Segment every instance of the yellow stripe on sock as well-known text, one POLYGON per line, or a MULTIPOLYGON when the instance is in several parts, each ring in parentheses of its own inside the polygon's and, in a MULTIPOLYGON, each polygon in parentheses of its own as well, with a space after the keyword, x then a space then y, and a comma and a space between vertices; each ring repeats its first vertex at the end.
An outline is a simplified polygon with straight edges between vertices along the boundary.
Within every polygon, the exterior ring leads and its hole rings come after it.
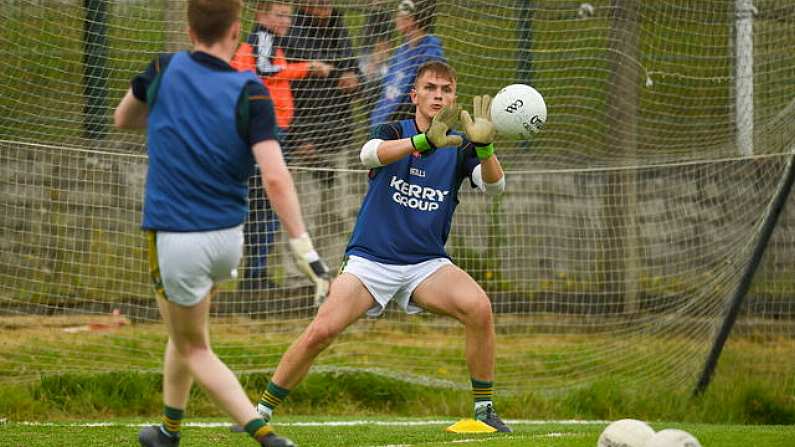
POLYGON ((171 432, 176 432, 180 430, 181 426, 181 420, 177 420, 169 418, 165 415, 163 418, 163 425, 166 429, 167 430, 171 432))
POLYGON ((266 424, 258 429, 255 433, 254 436, 255 439, 260 439, 260 438, 265 436, 268 434, 273 432, 273 428, 270 424, 266 424))
POLYGON ((271 407, 275 407, 279 405, 280 404, 282 400, 271 394, 267 391, 265 391, 262 395, 260 399, 260 400, 270 404, 271 407))

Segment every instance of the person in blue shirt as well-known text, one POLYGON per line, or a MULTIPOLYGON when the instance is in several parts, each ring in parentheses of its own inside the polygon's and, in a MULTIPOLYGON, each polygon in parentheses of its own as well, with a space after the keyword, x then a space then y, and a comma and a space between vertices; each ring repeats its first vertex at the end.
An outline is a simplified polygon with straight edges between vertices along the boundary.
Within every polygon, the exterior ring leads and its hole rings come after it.
POLYGON ((142 228, 147 231, 150 271, 159 307, 168 332, 163 375, 164 415, 162 425, 146 427, 139 432, 139 444, 145 447, 177 446, 180 441, 180 429, 193 381, 201 385, 216 402, 262 446, 275 447, 294 446, 290 440, 275 435, 269 423, 259 415, 230 369, 215 355, 210 346, 208 325, 210 304, 218 282, 235 277, 243 249, 243 224, 248 213, 247 196, 248 179, 254 172, 255 161, 260 166, 263 185, 290 238, 290 246, 299 268, 323 290, 327 268, 316 252, 306 231, 292 177, 286 167, 277 138, 273 106, 268 91, 252 72, 238 72, 229 64, 239 43, 242 0, 189 0, 187 11, 190 37, 195 49, 156 57, 143 73, 135 77, 114 113, 115 126, 124 129, 146 128, 149 167, 146 179, 142 228))
POLYGON ((389 11, 373 8, 368 13, 360 40, 362 43, 357 61, 362 76, 361 89, 361 98, 368 117, 380 97, 382 87, 382 82, 388 71, 388 59, 390 55, 392 42, 392 15, 389 11))
POLYGON ((259 413, 269 420, 273 410, 306 375, 315 359, 343 330, 366 314, 378 317, 392 300, 410 315, 425 310, 455 318, 463 324, 466 338, 465 356, 471 378, 475 418, 502 432, 512 431, 496 414, 492 401, 495 363, 495 333, 490 298, 470 275, 453 264, 445 249, 454 212, 459 201, 458 192, 463 182, 492 195, 504 191, 504 174, 492 143, 496 132, 489 113, 491 98, 477 95, 474 100, 474 119, 456 104, 456 77, 454 69, 442 61, 430 61, 420 67, 410 97, 416 109, 414 118, 377 126, 361 149, 360 159, 369 172, 369 185, 360 210, 339 276, 332 283, 327 299, 322 303, 315 318, 283 356, 258 404, 259 413), (452 125, 460 119, 465 133, 451 132, 452 125))
POLYGON ((398 6, 395 18, 395 26, 403 38, 403 42, 389 59, 387 73, 384 78, 381 93, 370 115, 370 122, 371 128, 386 122, 409 118, 413 116, 413 105, 410 99, 410 92, 413 87, 418 68, 424 63, 431 60, 444 60, 444 53, 440 39, 434 35, 429 33, 433 17, 433 3, 409 0, 401 0, 398 6))

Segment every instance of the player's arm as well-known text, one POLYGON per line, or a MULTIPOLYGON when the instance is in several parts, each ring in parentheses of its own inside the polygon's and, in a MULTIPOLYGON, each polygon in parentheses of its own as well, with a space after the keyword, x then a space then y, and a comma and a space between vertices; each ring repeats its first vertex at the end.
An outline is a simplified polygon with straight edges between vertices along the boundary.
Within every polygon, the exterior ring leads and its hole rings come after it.
POLYGON ((280 145, 276 139, 270 139, 255 144, 252 149, 257 163, 260 167, 262 182, 273 209, 279 217, 281 222, 290 238, 296 238, 306 232, 299 201, 292 177, 287 167, 283 157, 280 145))
POLYGON ((327 265, 314 248, 310 237, 306 230, 297 194, 292 177, 284 161, 279 143, 273 139, 269 139, 255 144, 252 149, 260 169, 262 181, 268 198, 273 209, 277 214, 289 237, 289 245, 297 267, 315 286, 315 302, 319 304, 324 300, 328 292, 330 271, 327 265))
POLYGON ((378 138, 374 138, 365 143, 360 153, 360 158, 364 166, 370 169, 387 165, 408 156, 414 149, 413 145, 410 138, 406 138, 394 140, 385 140, 378 138))
POLYGON ((474 120, 467 111, 461 111, 461 122, 467 137, 475 147, 475 152, 481 163, 472 170, 472 180, 481 189, 491 193, 501 193, 505 187, 504 173, 500 163, 494 151, 493 141, 496 135, 496 130, 490 116, 491 97, 487 95, 473 97, 473 108, 474 120))
POLYGON ((264 189, 272 207, 279 218, 289 237, 289 245, 297 266, 315 285, 315 302, 321 302, 328 290, 329 268, 315 250, 306 229, 293 179, 285 163, 280 145, 275 136, 275 115, 270 97, 261 83, 252 82, 247 85, 245 94, 248 100, 250 121, 248 131, 248 138, 255 159, 260 168, 260 173, 264 189))
POLYGON ((496 154, 493 154, 485 159, 481 159, 480 162, 481 172, 482 178, 485 184, 495 184, 500 182, 504 177, 504 173, 496 154))
MULTIPOLYGON (((130 87, 114 111, 114 126, 121 129, 141 129, 146 128, 148 115, 150 88, 157 83, 156 81, 165 69, 173 56, 173 54, 161 54, 156 57, 147 67, 144 71, 133 78, 130 84, 130 87)), ((156 90, 150 93, 156 96, 156 90)))
MULTIPOLYGON (((404 158, 414 151, 422 152, 439 147, 458 147, 463 141, 460 136, 447 134, 460 113, 460 108, 456 106, 442 108, 434 117, 429 128, 426 132, 415 135, 409 138, 398 139, 397 130, 392 130, 395 139, 391 139, 387 133, 382 139, 378 134, 378 129, 383 129, 383 126, 377 128, 375 137, 366 142, 360 153, 360 158, 365 167, 371 169, 386 165, 404 158)), ((394 129, 390 125, 387 129, 394 129)))
POLYGON ((120 129, 141 129, 146 128, 148 111, 146 102, 139 100, 133 93, 133 89, 130 87, 114 111, 114 126, 120 129))
MULTIPOLYGON (((248 108, 247 133, 241 135, 251 146, 253 155, 260 168, 263 186, 272 205, 290 238, 298 237, 306 231, 298 199, 293 180, 284 160, 281 148, 276 135, 276 120, 272 100, 269 93, 261 83, 251 81, 247 85, 239 108, 248 108)), ((239 110, 238 115, 238 120, 244 114, 239 110)))

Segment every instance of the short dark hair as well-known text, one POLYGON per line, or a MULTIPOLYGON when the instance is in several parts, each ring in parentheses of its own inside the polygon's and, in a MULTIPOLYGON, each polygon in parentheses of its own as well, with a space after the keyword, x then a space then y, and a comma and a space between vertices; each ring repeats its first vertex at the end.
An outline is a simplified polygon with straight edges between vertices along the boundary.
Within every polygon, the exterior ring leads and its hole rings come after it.
POLYGON ((389 12, 382 10, 371 10, 367 16, 365 25, 362 34, 362 39, 365 45, 371 45, 376 41, 387 41, 391 39, 392 27, 392 18, 389 12))
POLYGON ((440 77, 446 78, 453 82, 457 82, 457 75, 454 68, 442 60, 432 60, 422 64, 419 68, 416 75, 415 84, 425 72, 431 72, 440 77))
POLYGON ((189 0, 187 7, 188 24, 198 40, 205 44, 212 44, 221 41, 233 23, 240 19, 242 8, 242 0, 189 0))

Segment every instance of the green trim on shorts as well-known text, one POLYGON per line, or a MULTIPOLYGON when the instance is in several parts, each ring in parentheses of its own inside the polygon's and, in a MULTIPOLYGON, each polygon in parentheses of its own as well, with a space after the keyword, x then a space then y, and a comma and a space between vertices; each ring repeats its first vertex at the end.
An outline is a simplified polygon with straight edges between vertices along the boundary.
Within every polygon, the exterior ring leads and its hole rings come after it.
POLYGON ((157 235, 156 231, 150 230, 146 230, 148 251, 149 269, 151 279, 157 296, 162 298, 168 300, 163 283, 159 265, 157 250, 157 235))
POLYGON ((349 260, 349 258, 347 255, 343 257, 341 264, 337 272, 337 276, 341 275, 343 272, 349 260))

